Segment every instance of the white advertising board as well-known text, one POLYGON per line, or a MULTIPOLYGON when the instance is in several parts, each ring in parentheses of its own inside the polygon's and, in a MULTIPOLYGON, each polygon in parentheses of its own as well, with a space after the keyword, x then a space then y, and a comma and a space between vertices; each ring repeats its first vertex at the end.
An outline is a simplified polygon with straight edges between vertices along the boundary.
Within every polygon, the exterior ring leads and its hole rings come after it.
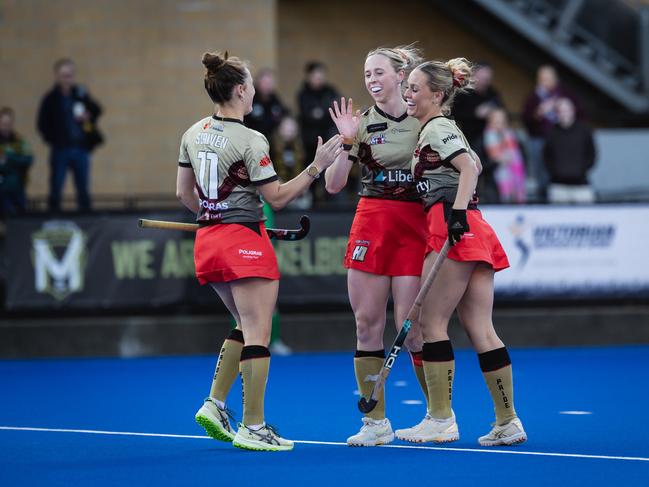
POLYGON ((497 296, 555 297, 626 297, 649 296, 649 205, 596 205, 587 207, 571 206, 493 206, 482 208, 483 215, 496 232, 509 258, 511 267, 496 274, 495 287, 497 296))

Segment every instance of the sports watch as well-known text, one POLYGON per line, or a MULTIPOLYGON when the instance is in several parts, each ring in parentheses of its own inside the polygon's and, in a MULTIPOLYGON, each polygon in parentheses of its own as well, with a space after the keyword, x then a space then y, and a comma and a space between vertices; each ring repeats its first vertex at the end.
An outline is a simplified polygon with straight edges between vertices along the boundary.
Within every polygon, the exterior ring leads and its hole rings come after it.
POLYGON ((314 179, 318 179, 320 176, 320 172, 318 168, 313 164, 307 168, 307 174, 314 179))

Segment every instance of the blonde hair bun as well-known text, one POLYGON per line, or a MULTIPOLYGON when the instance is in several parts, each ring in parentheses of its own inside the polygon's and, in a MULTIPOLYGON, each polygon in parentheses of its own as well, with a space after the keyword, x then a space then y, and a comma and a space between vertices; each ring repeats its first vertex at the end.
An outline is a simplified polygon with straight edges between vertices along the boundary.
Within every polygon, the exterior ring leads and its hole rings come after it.
POLYGON ((446 65, 451 73, 453 80, 453 86, 461 89, 469 87, 472 83, 472 75, 473 71, 471 63, 466 58, 455 58, 446 62, 446 65))

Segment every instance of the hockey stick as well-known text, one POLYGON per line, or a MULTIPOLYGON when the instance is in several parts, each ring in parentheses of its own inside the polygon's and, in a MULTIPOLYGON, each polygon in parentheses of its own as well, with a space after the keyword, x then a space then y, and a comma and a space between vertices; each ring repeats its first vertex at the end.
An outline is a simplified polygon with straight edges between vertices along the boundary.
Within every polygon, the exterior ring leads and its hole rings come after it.
POLYGON ((398 334, 393 343, 388 356, 384 362, 381 371, 377 374, 374 386, 369 398, 361 397, 358 403, 358 407, 361 412, 366 414, 370 412, 376 407, 380 393, 384 386, 391 369, 400 351, 412 325, 413 321, 418 320, 422 304, 440 269, 442 264, 446 257, 450 248, 450 244, 447 239, 420 289, 398 334))
MULTIPOLYGON (((279 240, 287 240, 291 241, 300 240, 306 237, 310 229, 310 220, 307 215, 303 215, 300 219, 300 228, 296 229, 282 229, 266 228, 269 238, 279 240)), ((183 231, 196 232, 200 228, 198 224, 157 220, 143 219, 139 219, 138 223, 139 227, 144 228, 166 229, 183 231)))

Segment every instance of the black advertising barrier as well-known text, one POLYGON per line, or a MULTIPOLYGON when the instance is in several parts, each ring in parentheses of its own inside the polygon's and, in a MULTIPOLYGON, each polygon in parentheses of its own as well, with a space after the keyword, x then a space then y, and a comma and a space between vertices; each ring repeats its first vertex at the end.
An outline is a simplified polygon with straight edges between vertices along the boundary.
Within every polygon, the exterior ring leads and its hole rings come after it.
MULTIPOLYGON (((99 309, 133 307, 141 308, 180 304, 212 304, 217 298, 208 286, 200 286, 194 277, 193 246, 194 237, 191 233, 168 230, 142 229, 137 226, 138 218, 190 221, 190 215, 184 212, 129 215, 122 214, 64 217, 47 219, 32 217, 8 221, 5 256, 7 268, 6 308, 12 310, 26 309, 87 308, 99 309)), ((299 242, 276 242, 276 251, 282 277, 279 300, 281 304, 343 303, 347 301, 346 279, 342 261, 353 214, 349 213, 321 213, 309 212, 312 222, 310 236, 299 242)), ((275 227, 296 227, 301 212, 283 212, 276 215, 275 227)))

